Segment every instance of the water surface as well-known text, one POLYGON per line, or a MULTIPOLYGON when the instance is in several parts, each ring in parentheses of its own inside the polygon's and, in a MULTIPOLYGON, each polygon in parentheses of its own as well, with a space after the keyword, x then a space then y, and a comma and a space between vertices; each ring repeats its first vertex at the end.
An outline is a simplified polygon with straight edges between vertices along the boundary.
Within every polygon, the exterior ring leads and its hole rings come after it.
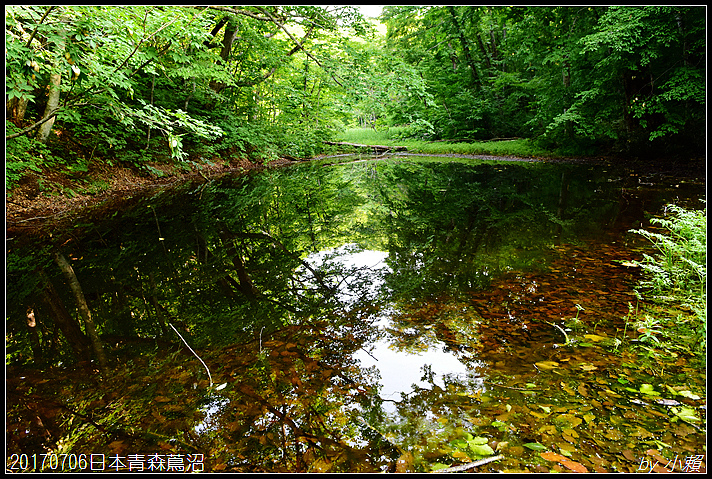
MULTIPOLYGON (((209 471, 426 471, 492 456, 484 447, 505 457, 486 466, 487 470, 548 471, 551 465, 526 444, 570 454, 590 470, 633 471, 657 441, 668 446, 664 455, 700 452, 705 434, 684 422, 665 429, 655 420, 669 412, 621 389, 623 384, 642 381, 630 354, 613 354, 616 336, 621 338, 640 272, 621 263, 651 249, 628 229, 643 227, 670 202, 699 208, 704 184, 587 165, 390 159, 329 166, 304 165, 186 185, 126 203, 99 218, 87 217, 43 240, 16 238, 8 242, 8 453, 31 458, 40 453, 173 455, 209 471), (71 334, 71 324, 79 325, 75 298, 51 255, 57 249, 71 261, 110 360, 111 373, 103 376, 82 354, 89 345, 71 334), (174 326, 204 362, 211 375, 173 330, 174 326), (565 347, 563 329, 579 344, 565 347), (585 340, 586 334, 606 339, 599 344, 585 340), (26 327, 30 309, 38 326, 26 327)), ((677 361, 651 373, 649 381, 660 389, 667 376, 694 375, 686 362, 677 361)), ((705 379, 690 377, 690 388, 699 388, 705 379)))

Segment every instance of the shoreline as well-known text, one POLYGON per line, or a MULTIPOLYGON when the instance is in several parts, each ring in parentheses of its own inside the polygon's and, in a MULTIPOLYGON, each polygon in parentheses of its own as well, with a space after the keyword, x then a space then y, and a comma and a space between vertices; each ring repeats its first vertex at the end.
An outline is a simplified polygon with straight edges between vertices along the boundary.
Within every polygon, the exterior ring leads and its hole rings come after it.
MULTIPOLYGON (((16 235, 37 233, 47 227, 64 225, 67 218, 102 205, 142 196, 159 188, 170 188, 192 181, 209 181, 224 175, 244 173, 313 162, 321 162, 353 155, 349 153, 320 156, 299 162, 283 158, 261 165, 245 159, 232 161, 221 165, 214 163, 195 165, 189 170, 182 170, 175 165, 157 164, 149 166, 161 171, 162 175, 147 174, 136 169, 123 166, 97 168, 89 172, 82 178, 71 179, 58 173, 44 172, 45 175, 30 175, 6 193, 5 209, 6 239, 16 235), (88 192, 81 189, 95 182, 108 185, 99 192, 88 192), (44 178, 50 187, 43 189, 39 188, 40 178, 44 178)), ((383 155, 344 162, 321 163, 325 166, 393 158, 422 157, 464 159, 491 161, 587 164, 603 167, 611 166, 628 168, 639 173, 654 174, 706 180, 706 163, 704 159, 692 159, 683 164, 672 160, 648 162, 630 158, 594 157, 570 158, 544 158, 483 155, 407 153, 397 152, 383 155)))

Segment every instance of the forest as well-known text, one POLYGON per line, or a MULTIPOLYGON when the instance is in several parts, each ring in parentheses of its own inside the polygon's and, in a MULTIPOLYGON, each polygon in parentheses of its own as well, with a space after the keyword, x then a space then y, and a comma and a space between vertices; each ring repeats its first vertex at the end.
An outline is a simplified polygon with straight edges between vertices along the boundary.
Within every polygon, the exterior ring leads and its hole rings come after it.
POLYGON ((276 158, 307 159, 326 151, 324 142, 353 125, 379 130, 398 126, 400 136, 432 141, 524 138, 543 148, 568 156, 600 154, 665 157, 703 154, 705 146, 705 7, 671 6, 604 7, 385 6, 380 21, 386 28, 384 35, 353 6, 195 6, 11 6, 6 8, 6 189, 17 185, 24 177, 59 171, 73 178, 97 168, 127 165, 149 173, 157 173, 153 162, 174 164, 184 168, 237 156, 259 164, 276 158))

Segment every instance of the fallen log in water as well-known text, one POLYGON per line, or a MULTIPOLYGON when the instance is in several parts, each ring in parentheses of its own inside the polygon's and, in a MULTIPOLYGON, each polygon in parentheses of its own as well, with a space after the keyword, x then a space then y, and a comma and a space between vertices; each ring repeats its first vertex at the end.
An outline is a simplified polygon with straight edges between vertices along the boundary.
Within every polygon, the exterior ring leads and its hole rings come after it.
POLYGON ((340 142, 324 141, 325 144, 333 145, 348 146, 359 148, 370 148, 377 152, 392 151, 407 151, 407 147, 403 146, 372 145, 359 144, 346 142, 340 142))

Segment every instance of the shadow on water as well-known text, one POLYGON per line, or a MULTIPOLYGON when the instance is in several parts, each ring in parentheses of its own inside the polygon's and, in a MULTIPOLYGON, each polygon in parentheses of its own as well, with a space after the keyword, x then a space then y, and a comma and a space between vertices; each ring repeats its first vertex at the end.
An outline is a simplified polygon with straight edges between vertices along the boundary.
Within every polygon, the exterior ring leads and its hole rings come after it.
POLYGON ((705 379, 682 355, 666 363, 641 367, 633 350, 621 348, 625 324, 640 272, 621 263, 650 249, 628 229, 648 226, 648 219, 669 202, 696 207, 705 185, 570 164, 471 163, 413 159, 368 161, 323 167, 304 165, 188 185, 136 201, 99 218, 79 219, 70 230, 53 231, 51 239, 16 238, 7 243, 7 405, 8 468, 14 470, 90 470, 89 458, 102 456, 102 470, 289 471, 428 471, 497 456, 479 471, 634 471, 655 457, 702 455, 706 434, 694 420, 677 421, 670 408, 686 407, 695 414, 705 414, 695 399, 666 396, 665 381, 683 377, 691 392, 704 392, 705 379), (80 298, 56 263, 56 251, 69 260, 100 337, 97 345, 86 333, 80 298), (108 370, 102 372, 94 359, 99 345, 108 357, 108 370), (51 461, 64 455, 77 460, 61 465, 51 461))

